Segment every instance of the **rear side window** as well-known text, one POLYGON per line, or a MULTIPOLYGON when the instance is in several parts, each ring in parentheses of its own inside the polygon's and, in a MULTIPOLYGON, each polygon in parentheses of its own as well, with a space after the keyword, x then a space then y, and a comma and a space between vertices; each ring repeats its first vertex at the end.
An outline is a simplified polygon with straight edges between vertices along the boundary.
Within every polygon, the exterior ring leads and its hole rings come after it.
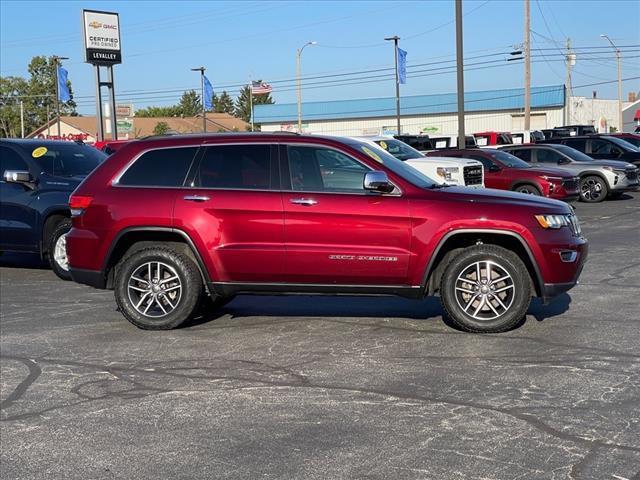
POLYGON ((194 181, 194 186, 204 188, 237 189, 252 189, 265 190, 270 188, 271 182, 271 148, 269 144, 263 145, 228 145, 212 146, 206 148, 194 181))
POLYGON ((569 139, 567 140, 562 142, 563 144, 580 151, 585 153, 586 149, 586 140, 584 139, 569 139))
POLYGON ((537 161, 540 163, 548 163, 557 164, 563 157, 559 153, 554 150, 550 149, 543 148, 537 150, 537 161))
POLYGON ((513 150, 506 150, 506 152, 511 154, 517 157, 526 162, 531 162, 531 150, 529 149, 515 149, 513 150))
POLYGON ((188 147, 186 148, 168 148, 149 151, 141 155, 129 169, 123 174, 118 183, 121 185, 135 186, 177 187, 183 185, 187 173, 193 159, 199 147, 188 147))

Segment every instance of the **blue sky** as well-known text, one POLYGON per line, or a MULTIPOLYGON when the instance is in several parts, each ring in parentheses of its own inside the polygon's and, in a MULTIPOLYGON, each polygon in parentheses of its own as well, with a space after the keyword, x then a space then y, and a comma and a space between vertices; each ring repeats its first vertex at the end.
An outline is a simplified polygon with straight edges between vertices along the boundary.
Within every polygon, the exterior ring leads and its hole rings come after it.
MULTIPOLYGON (((250 77, 272 82, 277 103, 295 102, 295 83, 279 81, 295 79, 295 50, 311 40, 319 44, 305 48, 303 55, 303 76, 329 75, 393 67, 393 49, 384 36, 400 35, 400 47, 408 51, 409 79, 401 88, 401 95, 455 92, 455 73, 448 73, 455 57, 454 3, 450 1, 343 1, 335 2, 292 1, 112 1, 108 2, 0 1, 0 6, 0 74, 27 76, 26 67, 32 56, 55 54, 70 57, 65 63, 81 113, 94 113, 94 77, 91 65, 83 63, 80 15, 83 8, 120 12, 123 63, 115 67, 117 102, 132 101, 136 107, 174 104, 184 89, 199 88, 199 77, 190 68, 203 65, 218 94, 224 85, 233 95, 250 77)), ((640 1, 595 1, 531 0, 532 47, 535 55, 532 66, 532 85, 564 84, 565 69, 560 48, 567 36, 579 50, 573 77, 575 87, 617 78, 613 53, 599 34, 606 33, 619 45, 640 45, 640 1)), ((519 0, 464 0, 465 55, 468 64, 479 63, 465 75, 466 90, 500 89, 522 86, 523 66, 505 60, 513 46, 523 42, 523 2, 519 0)), ((385 70, 360 74, 350 85, 340 80, 349 76, 309 80, 303 92, 304 101, 394 96, 394 79, 387 79, 385 70), (335 81, 330 88, 323 82, 335 81)), ((640 77, 640 46, 624 54, 623 77, 640 77)), ((573 93, 589 95, 595 89, 601 98, 615 98, 616 84, 579 87, 573 93)), ((640 89, 640 79, 624 83, 624 93, 640 89)))

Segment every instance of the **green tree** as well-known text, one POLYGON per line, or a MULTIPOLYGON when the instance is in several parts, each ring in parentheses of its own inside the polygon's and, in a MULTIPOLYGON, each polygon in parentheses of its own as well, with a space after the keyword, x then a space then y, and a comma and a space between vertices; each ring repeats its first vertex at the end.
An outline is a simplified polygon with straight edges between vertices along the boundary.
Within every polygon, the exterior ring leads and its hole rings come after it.
POLYGON ((135 116, 140 117, 149 117, 153 118, 162 117, 177 117, 181 115, 180 106, 174 105, 172 106, 164 106, 162 107, 152 106, 145 108, 136 110, 135 116))
MULTIPOLYGON (((250 87, 247 85, 240 90, 240 93, 235 102, 235 116, 242 119, 247 122, 250 121, 251 114, 250 103, 250 87)), ((253 95, 253 105, 268 104, 273 104, 274 102, 270 93, 269 94, 257 95, 253 95)))
POLYGON ((156 135, 162 135, 166 134, 170 131, 170 127, 169 126, 166 122, 162 121, 156 124, 153 130, 153 134, 156 135))
POLYGON ((227 113, 233 115, 235 109, 233 100, 227 91, 223 91, 220 97, 214 96, 213 101, 214 111, 218 113, 227 113))
POLYGON ((193 90, 189 90, 184 92, 182 96, 178 105, 181 114, 186 117, 192 117, 202 113, 202 104, 200 100, 200 96, 193 90))
MULTIPOLYGON (((27 134, 46 123, 49 118, 55 118, 55 96, 57 79, 55 62, 52 57, 37 56, 32 58, 28 66, 30 76, 28 80, 18 77, 0 77, 0 93, 1 97, 0 108, 2 112, 0 123, 0 135, 5 136, 11 135, 15 136, 19 135, 20 127, 19 104, 22 99, 24 110, 25 133, 27 134), (47 119, 47 107, 49 107, 50 113, 47 119)), ((61 115, 77 115, 75 101, 71 100, 60 104, 61 115)), ((73 97, 73 90, 69 79, 67 84, 73 97)))

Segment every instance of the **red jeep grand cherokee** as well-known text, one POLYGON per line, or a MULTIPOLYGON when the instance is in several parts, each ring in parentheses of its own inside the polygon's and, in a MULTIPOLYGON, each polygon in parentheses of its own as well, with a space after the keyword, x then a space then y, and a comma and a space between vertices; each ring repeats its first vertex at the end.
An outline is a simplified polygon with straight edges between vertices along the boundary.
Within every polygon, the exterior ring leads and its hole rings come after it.
POLYGON ((570 207, 562 202, 510 192, 482 191, 460 187, 442 187, 382 150, 376 150, 356 140, 289 134, 217 134, 152 138, 128 143, 104 162, 76 190, 69 201, 74 224, 66 239, 72 279, 95 287, 114 289, 118 308, 131 323, 145 329, 173 329, 189 318, 204 298, 209 307, 220 306, 238 293, 284 293, 398 295, 418 299, 439 293, 452 322, 458 327, 473 332, 500 332, 514 327, 523 319, 533 294, 546 300, 574 287, 587 255, 587 240, 581 236, 579 224, 570 207))
POLYGON ((558 199, 569 202, 579 200, 579 178, 563 169, 547 167, 535 167, 513 155, 497 149, 454 149, 429 152, 427 156, 436 156, 459 157, 480 161, 484 165, 485 181, 485 187, 506 190, 512 190, 518 192, 558 199))

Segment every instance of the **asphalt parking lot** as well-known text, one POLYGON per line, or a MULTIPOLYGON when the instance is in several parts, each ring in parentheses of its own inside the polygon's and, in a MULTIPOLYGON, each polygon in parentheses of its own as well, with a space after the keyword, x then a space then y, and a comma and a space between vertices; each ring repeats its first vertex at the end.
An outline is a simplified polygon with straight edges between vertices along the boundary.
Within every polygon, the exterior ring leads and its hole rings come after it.
POLYGON ((199 319, 183 329, 166 332, 137 331, 116 311, 112 293, 61 281, 31 257, 7 254, 0 258, 1 422, 0 476, 5 479, 101 478, 480 479, 638 479, 640 475, 640 260, 640 194, 594 205, 576 204, 590 247, 590 257, 578 287, 546 307, 534 300, 524 326, 503 335, 470 335, 453 330, 444 324, 438 298, 420 302, 396 298, 312 297, 237 297, 217 316, 199 319))

